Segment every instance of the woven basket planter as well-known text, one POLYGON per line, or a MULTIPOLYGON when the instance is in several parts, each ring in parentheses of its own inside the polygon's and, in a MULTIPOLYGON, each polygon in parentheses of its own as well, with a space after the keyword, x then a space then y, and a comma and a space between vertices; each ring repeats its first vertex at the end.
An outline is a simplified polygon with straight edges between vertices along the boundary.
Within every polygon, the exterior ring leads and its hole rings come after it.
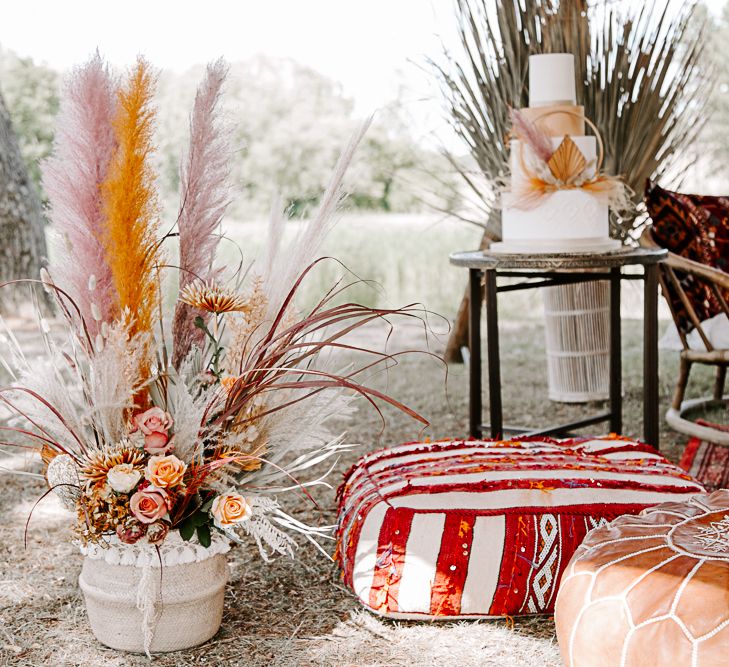
POLYGON ((544 301, 549 397, 553 401, 572 403, 580 403, 607 399, 609 394, 609 358, 610 340, 609 285, 605 280, 552 287, 542 290, 544 301))
POLYGON ((97 549, 86 555, 79 579, 79 585, 84 595, 91 629, 96 638, 104 645, 119 650, 149 654, 182 650, 204 643, 216 634, 221 624, 228 573, 227 559, 221 548, 211 548, 209 554, 199 545, 188 546, 182 558, 165 553, 160 570, 160 557, 155 548, 147 545, 130 550, 127 545, 112 546, 102 554, 97 549), (175 561, 188 561, 170 564, 175 561))

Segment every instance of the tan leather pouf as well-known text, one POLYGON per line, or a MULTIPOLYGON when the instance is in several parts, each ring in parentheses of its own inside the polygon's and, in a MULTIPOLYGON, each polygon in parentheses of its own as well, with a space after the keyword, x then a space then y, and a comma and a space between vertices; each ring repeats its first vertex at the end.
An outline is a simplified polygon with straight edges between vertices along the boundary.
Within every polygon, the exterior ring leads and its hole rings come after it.
POLYGON ((662 504, 645 510, 638 516, 624 516, 589 533, 565 570, 557 598, 555 616, 559 643, 566 667, 726 667, 729 663, 729 490, 722 490, 709 495, 697 495, 687 502, 662 504))

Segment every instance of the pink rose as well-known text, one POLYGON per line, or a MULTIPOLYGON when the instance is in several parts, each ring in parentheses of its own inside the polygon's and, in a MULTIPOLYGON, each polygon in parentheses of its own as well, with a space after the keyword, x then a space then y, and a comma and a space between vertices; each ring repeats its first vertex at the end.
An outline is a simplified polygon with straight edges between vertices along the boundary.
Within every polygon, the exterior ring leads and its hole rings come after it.
POLYGON ((164 432, 153 432, 145 436, 144 448, 149 454, 156 455, 164 455, 169 453, 175 447, 172 441, 164 432))
POLYGON ((145 524, 150 524, 162 518, 168 511, 168 494, 162 489, 156 488, 152 486, 147 486, 133 494, 130 499, 130 508, 132 513, 136 519, 145 524))
POLYGON ((134 544, 145 535, 146 529, 146 525, 136 522, 126 525, 118 525, 116 529, 116 533, 120 541, 127 544, 134 544))
POLYGON ((145 436, 155 433, 162 433, 166 435, 173 424, 173 420, 170 414, 165 412, 160 407, 153 407, 144 412, 134 415, 133 420, 135 430, 140 429, 145 436))

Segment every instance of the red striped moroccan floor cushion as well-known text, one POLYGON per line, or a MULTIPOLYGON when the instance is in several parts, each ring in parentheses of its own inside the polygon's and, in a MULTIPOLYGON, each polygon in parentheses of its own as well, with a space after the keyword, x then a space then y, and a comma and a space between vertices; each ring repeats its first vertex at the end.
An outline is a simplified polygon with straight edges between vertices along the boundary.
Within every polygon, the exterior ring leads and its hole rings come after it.
POLYGON ((348 473, 339 491, 338 557, 346 583, 365 606, 382 615, 398 618, 468 618, 552 612, 560 575, 588 531, 624 514, 633 514, 659 502, 683 500, 705 489, 696 481, 649 446, 622 438, 555 440, 546 438, 505 441, 446 441, 431 443, 410 443, 364 456, 348 473))

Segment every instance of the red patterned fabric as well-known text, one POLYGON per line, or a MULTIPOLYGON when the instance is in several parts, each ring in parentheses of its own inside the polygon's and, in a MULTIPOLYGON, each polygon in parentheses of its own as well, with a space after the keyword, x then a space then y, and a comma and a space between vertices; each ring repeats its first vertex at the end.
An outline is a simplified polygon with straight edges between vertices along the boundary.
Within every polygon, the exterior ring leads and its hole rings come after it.
MULTIPOLYGON (((679 465, 706 487, 710 491, 729 487, 729 447, 692 437, 687 444, 680 461, 679 465)), ((711 423, 703 420, 697 420, 697 424, 729 432, 729 426, 711 423)))
MULTIPOLYGON (((655 240, 660 246, 687 259, 729 272, 729 198, 686 194, 666 190, 648 180, 644 196, 647 209, 652 221, 652 233, 655 240)), ((721 312, 721 306, 716 296, 707 284, 690 275, 680 274, 679 278, 700 320, 703 321, 721 312)), ((676 315, 677 325, 687 333, 694 327, 678 294, 670 292, 667 296, 676 315)), ((725 291, 724 297, 729 299, 729 291, 725 291)))
POLYGON ((685 499, 704 490, 702 486, 647 445, 621 438, 557 440, 545 438, 508 441, 445 441, 433 443, 412 443, 366 455, 349 472, 339 490, 338 557, 345 581, 365 606, 382 615, 403 618, 440 618, 501 616, 552 612, 560 574, 588 531, 623 514, 632 514, 660 502, 685 499))

